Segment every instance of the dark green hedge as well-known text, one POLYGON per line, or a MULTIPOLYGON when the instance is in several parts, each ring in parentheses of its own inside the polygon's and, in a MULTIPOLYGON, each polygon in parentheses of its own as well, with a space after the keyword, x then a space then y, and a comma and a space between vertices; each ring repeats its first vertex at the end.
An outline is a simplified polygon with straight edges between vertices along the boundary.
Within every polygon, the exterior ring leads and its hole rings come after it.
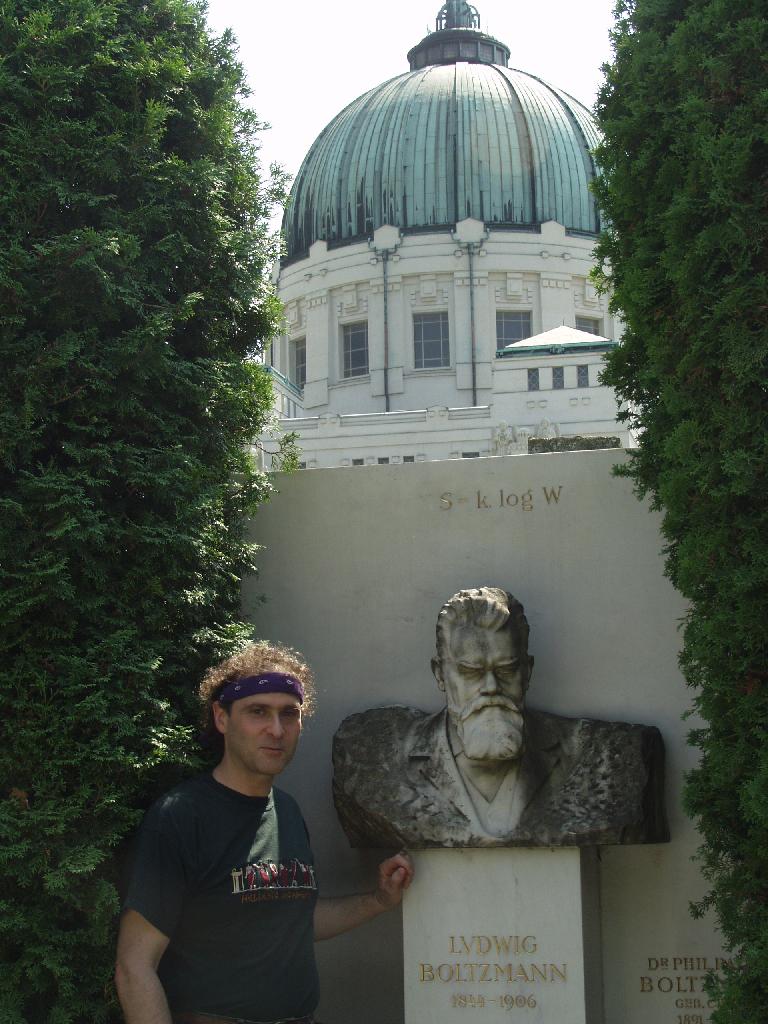
POLYGON ((153 793, 193 759, 193 690, 205 666, 243 641, 248 627, 238 622, 240 577, 251 568, 252 550, 244 543, 243 521, 269 490, 245 450, 263 426, 272 397, 266 373, 249 359, 274 329, 279 311, 264 282, 271 249, 264 221, 280 183, 260 180, 256 157, 258 122, 244 105, 243 77, 230 39, 209 36, 201 7, 190 0, 13 0, 0 4, 0 641, 0 964, 0 1021, 61 1024, 105 1021, 114 1015, 111 986, 119 847, 153 793))
POLYGON ((768 1019, 768 500, 768 15, 764 0, 637 0, 618 4, 615 51, 597 106, 605 140, 597 155, 604 170, 598 197, 611 223, 598 248, 607 283, 615 290, 614 304, 628 324, 622 346, 612 354, 605 378, 626 402, 626 417, 640 432, 640 446, 628 469, 640 492, 662 510, 669 578, 690 603, 681 662, 705 725, 691 735, 701 754, 700 767, 687 779, 686 802, 702 833, 701 862, 711 893, 695 911, 713 907, 737 966, 712 986, 719 1006, 711 1019, 718 1024, 764 1024, 768 1019))

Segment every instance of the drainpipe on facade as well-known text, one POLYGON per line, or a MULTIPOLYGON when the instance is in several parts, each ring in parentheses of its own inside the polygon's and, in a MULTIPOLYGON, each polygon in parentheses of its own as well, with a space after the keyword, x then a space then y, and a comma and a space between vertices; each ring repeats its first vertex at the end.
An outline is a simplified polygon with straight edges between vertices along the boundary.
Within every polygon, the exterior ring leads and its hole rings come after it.
MULTIPOLYGON (((481 251, 483 244, 487 237, 487 232, 479 242, 464 242, 452 231, 453 240, 458 244, 460 250, 466 250, 468 257, 469 273, 470 323, 471 360, 472 402, 472 406, 477 406, 477 365, 476 350, 476 325, 474 291, 474 255, 481 251)), ((457 251, 455 255, 459 256, 461 252, 457 251)))
POLYGON ((399 247, 399 242, 390 248, 376 248, 373 239, 369 239, 368 246, 376 255, 370 259, 372 263, 381 259, 383 268, 383 318, 384 340, 384 355, 383 378, 385 405, 385 412, 390 412, 390 401, 388 372, 389 368, 389 330, 388 307, 388 264, 389 258, 399 247))
POLYGON ((390 412, 389 382, 388 378, 389 358, 389 333, 388 310, 388 271, 389 249, 382 250, 383 273, 383 318, 384 340, 384 359, 383 376, 385 403, 385 412, 390 412))
POLYGON ((474 270, 473 266, 474 250, 474 243, 468 243, 467 248, 468 252, 469 272, 470 312, 471 367, 472 391, 472 405, 477 407, 476 355, 475 307, 474 304, 474 270))

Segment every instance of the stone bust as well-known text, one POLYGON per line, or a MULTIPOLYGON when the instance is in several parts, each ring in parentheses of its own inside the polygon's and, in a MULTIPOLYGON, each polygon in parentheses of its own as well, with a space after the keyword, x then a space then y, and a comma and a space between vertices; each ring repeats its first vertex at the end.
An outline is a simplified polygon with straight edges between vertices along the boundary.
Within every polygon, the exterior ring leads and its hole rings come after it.
POLYGON ((353 846, 464 847, 505 846, 575 846, 665 842, 669 837, 663 802, 663 742, 656 727, 563 717, 526 708, 525 701, 534 660, 528 652, 529 629, 522 604, 503 589, 485 587, 457 592, 441 609, 437 621, 437 647, 431 669, 447 703, 436 715, 405 706, 379 707, 344 719, 334 738, 334 797, 339 818, 353 846))

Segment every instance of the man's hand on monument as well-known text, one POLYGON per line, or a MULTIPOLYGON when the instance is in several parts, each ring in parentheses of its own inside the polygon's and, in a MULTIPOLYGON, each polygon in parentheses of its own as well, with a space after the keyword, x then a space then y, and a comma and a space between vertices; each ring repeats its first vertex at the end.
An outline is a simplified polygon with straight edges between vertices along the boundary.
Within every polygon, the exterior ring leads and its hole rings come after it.
POLYGON ((399 905, 404 891, 411 883, 414 872, 412 861, 404 851, 380 863, 378 871, 378 881, 376 890, 365 894, 319 899, 316 905, 314 919, 314 934, 317 941, 334 937, 360 925, 399 905))
POLYGON ((378 869, 378 881, 377 888, 374 894, 377 901, 386 909, 391 909, 400 904, 404 892, 410 885, 414 875, 414 867, 411 858, 403 851, 382 862, 378 869))

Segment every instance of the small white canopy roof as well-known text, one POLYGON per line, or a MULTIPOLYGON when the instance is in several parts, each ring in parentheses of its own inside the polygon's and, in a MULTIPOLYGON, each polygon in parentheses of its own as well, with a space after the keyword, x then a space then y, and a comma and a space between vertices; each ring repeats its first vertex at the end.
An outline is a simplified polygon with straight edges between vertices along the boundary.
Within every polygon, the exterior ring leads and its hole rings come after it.
POLYGON ((563 325, 526 339, 506 345, 503 351, 518 350, 529 348, 556 347, 565 347, 577 344, 581 345, 598 342, 606 342, 610 340, 602 336, 579 330, 573 327, 563 325))

